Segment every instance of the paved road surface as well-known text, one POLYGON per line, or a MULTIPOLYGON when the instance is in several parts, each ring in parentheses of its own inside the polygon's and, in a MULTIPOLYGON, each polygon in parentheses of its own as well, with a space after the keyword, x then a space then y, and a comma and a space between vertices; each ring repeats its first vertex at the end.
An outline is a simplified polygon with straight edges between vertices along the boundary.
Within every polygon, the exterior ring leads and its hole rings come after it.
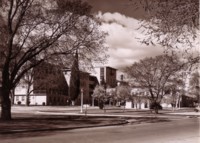
POLYGON ((189 119, 175 120, 169 122, 155 123, 151 123, 139 125, 129 125, 114 127, 106 127, 98 128, 82 129, 67 131, 58 132, 51 134, 46 135, 44 134, 40 136, 35 137, 30 135, 29 137, 17 138, 8 139, 0 140, 1 143, 200 143, 199 118, 187 118, 189 119))

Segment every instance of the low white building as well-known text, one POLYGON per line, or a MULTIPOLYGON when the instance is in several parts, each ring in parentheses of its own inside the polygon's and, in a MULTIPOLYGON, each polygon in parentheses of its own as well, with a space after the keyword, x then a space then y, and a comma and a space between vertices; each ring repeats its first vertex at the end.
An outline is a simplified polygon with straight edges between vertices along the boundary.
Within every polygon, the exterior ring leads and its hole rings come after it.
POLYGON ((150 106, 150 102, 148 98, 146 97, 148 97, 148 93, 147 89, 139 87, 134 87, 134 89, 133 87, 131 91, 131 95, 133 98, 133 103, 132 108, 139 109, 149 109, 150 106))
MULTIPOLYGON (((27 87, 24 85, 19 85, 21 86, 17 86, 15 90, 14 103, 14 104, 19 105, 26 105, 27 91, 27 87)), ((29 97, 29 100, 30 104, 28 105, 46 105, 47 103, 47 97, 46 93, 36 93, 32 94, 34 93, 32 92, 29 97)), ((32 86, 31 89, 32 91, 32 86)))

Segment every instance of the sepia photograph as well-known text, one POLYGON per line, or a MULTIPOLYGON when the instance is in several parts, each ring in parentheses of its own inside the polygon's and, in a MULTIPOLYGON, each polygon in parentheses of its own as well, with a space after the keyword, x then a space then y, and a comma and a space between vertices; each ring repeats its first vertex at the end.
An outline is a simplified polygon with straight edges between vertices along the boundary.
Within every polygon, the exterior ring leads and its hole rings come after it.
POLYGON ((0 143, 200 143, 200 37, 199 0, 0 0, 0 143))

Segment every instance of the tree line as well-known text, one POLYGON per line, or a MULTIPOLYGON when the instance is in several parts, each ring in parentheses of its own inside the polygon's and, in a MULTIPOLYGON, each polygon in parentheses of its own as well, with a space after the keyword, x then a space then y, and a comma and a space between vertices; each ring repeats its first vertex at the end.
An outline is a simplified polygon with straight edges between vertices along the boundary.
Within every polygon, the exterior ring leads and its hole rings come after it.
POLYGON ((141 95, 132 94, 131 91, 135 88, 141 89, 143 93, 142 98, 149 100, 150 104, 150 108, 154 109, 157 114, 158 110, 161 106, 162 100, 167 99, 169 104, 171 104, 174 108, 179 97, 183 95, 183 91, 186 85, 186 81, 191 75, 190 82, 190 88, 192 92, 189 92, 189 96, 193 96, 196 100, 197 104, 199 99, 199 94, 196 93, 199 92, 198 84, 199 79, 197 71, 190 70, 192 63, 192 67, 195 67, 195 65, 198 65, 198 61, 193 63, 183 61, 177 56, 163 55, 159 56, 147 58, 143 59, 124 69, 124 71, 128 76, 127 81, 127 85, 118 86, 113 90, 106 90, 103 85, 97 86, 94 92, 93 97, 100 101, 100 103, 104 104, 109 101, 122 102, 138 100, 140 103, 139 99, 141 95), (183 74, 187 71, 191 73, 183 74))

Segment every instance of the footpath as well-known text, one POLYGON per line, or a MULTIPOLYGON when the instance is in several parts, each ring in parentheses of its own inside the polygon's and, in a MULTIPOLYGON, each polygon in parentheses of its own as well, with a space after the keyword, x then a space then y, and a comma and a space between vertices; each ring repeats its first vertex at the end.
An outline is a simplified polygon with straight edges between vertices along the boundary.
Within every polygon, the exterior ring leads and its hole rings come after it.
POLYGON ((83 113, 80 113, 80 107, 65 107, 37 106, 26 107, 20 106, 13 106, 12 109, 12 114, 13 120, 6 122, 0 120, 0 138, 6 135, 21 134, 38 134, 42 132, 47 132, 76 129, 98 127, 119 125, 132 124, 154 123, 161 122, 168 122, 171 120, 177 120, 189 118, 200 118, 200 112, 194 112, 193 109, 184 109, 176 110, 173 112, 170 110, 160 110, 160 114, 156 115, 152 113, 148 110, 144 110, 126 109, 125 111, 121 108, 107 108, 107 110, 101 110, 97 108, 99 107, 94 107, 84 108, 83 113))

